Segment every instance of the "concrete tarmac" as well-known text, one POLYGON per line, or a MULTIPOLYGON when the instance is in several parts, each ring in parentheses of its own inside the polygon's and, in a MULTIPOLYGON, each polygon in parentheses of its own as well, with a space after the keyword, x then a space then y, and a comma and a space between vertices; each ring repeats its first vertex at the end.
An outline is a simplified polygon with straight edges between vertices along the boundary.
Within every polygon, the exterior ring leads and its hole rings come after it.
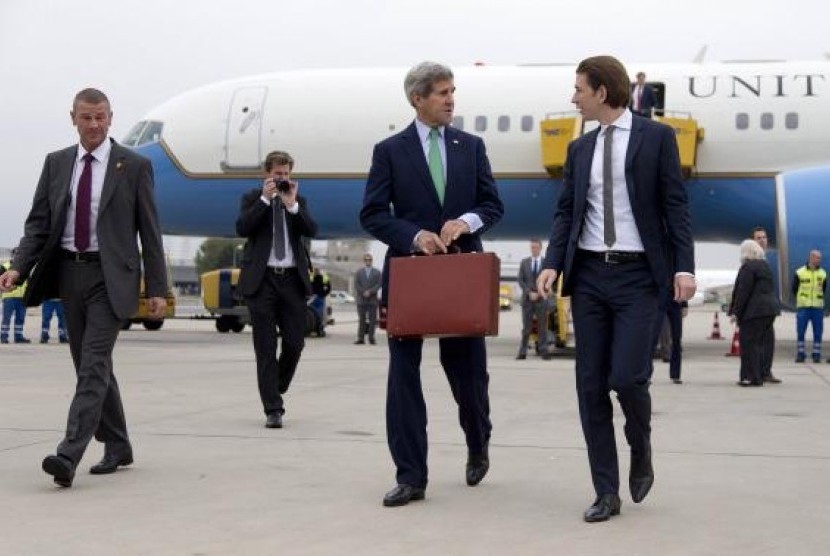
MULTIPOLYGON (((382 508, 382 495, 394 485, 394 471, 386 444, 384 415, 387 351, 383 333, 378 345, 354 345, 356 322, 353 306, 342 305, 325 339, 309 338, 288 398, 284 429, 265 429, 256 383, 250 330, 220 335, 208 321, 169 320, 161 331, 132 330, 121 333, 114 356, 135 454, 135 464, 112 475, 92 476, 86 471, 102 454, 102 446, 93 440, 70 489, 57 488, 39 466, 61 439, 75 379, 66 345, 0 345, 0 554, 138 555, 313 554, 578 554, 627 555, 828 554, 830 531, 830 364, 794 364, 794 316, 788 313, 776 321, 777 345, 774 372, 784 383, 756 388, 737 388, 739 359, 725 356, 730 340, 708 340, 715 306, 694 307, 685 321, 683 385, 670 383, 666 364, 655 361, 653 439, 656 483, 644 503, 633 504, 627 491, 628 451, 622 432, 622 416, 615 401, 623 503, 621 515, 606 523, 584 524, 581 514, 594 498, 577 410, 572 358, 515 360, 521 323, 518 309, 501 313, 501 335, 488 341, 493 430, 490 474, 474 489, 464 482, 466 451, 449 389, 437 359, 437 340, 426 341, 422 377, 430 421, 430 478, 426 500, 400 508, 382 508)), ((31 311, 26 333, 36 342, 39 335, 39 312, 31 311)), ((732 330, 721 314, 721 333, 730 339, 732 330)))

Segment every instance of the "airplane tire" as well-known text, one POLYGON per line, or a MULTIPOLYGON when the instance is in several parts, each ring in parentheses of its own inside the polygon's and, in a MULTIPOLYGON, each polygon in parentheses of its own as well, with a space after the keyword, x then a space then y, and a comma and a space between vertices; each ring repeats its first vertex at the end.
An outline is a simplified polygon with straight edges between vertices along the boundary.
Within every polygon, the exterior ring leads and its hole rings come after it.
POLYGON ((230 328, 234 333, 238 333, 242 332, 246 325, 237 318, 232 324, 231 322, 230 328))
POLYGON ((165 320, 144 320, 143 325, 146 330, 153 331, 161 329, 165 320))
POLYGON ((127 319, 123 321, 120 328, 122 330, 129 330, 132 324, 132 322, 128 319, 127 319))
POLYGON ((231 317, 225 316, 221 316, 216 319, 215 324, 217 331, 221 333, 226 333, 230 331, 232 323, 231 317))

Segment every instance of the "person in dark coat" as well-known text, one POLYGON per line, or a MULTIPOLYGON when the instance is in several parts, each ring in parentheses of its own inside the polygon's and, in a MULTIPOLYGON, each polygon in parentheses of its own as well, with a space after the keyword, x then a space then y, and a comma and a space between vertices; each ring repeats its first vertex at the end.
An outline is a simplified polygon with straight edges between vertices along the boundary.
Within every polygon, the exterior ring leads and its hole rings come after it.
POLYGON ((735 281, 729 315, 734 317, 739 327, 739 338, 741 349, 740 379, 737 385, 744 386, 762 386, 763 382, 761 369, 763 347, 772 331, 774 320, 780 313, 780 305, 774 291, 772 271, 765 259, 764 251, 756 241, 747 238, 740 246, 740 255, 742 263, 735 281))

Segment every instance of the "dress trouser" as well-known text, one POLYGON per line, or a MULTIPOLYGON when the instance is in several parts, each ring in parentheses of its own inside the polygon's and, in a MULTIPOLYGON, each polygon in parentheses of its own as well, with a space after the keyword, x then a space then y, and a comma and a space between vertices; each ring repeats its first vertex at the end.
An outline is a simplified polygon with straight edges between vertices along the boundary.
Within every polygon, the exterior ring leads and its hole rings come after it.
POLYGON ((540 299, 536 301, 525 300, 522 305, 522 321, 523 325, 519 350, 519 354, 526 355, 532 327, 533 317, 536 316, 537 328, 537 334, 536 351, 540 354, 545 354, 549 352, 548 342, 549 338, 548 321, 548 301, 545 299, 540 299))
POLYGON ((246 296, 245 300, 251 317, 253 342, 257 367, 257 378, 259 391, 265 414, 285 412, 282 396, 288 389, 296 370, 304 344, 307 307, 305 301, 305 289, 295 267, 279 275, 269 268, 266 272, 262 283, 254 295, 246 296), (277 359, 277 327, 280 332, 282 343, 279 359, 277 359))
MULTIPOLYGON (((388 379, 386 413, 388 445, 396 468, 396 483, 422 488, 426 487, 428 474, 427 461, 427 413, 421 385, 420 373, 423 339, 389 339, 390 363, 388 379)), ((491 429, 488 387, 489 378, 486 368, 485 338, 443 338, 439 340, 440 361, 449 382, 453 396, 459 408, 459 419, 470 455, 482 455, 485 444, 490 440, 491 429)))
POLYGON ((77 376, 76 390, 69 409, 65 438, 58 446, 57 453, 70 459, 74 465, 78 464, 93 436, 105 445, 106 453, 121 454, 131 450, 119 388, 113 370, 112 353, 122 322, 113 312, 105 284, 100 262, 79 262, 64 260, 60 268, 60 296, 64 304, 70 349, 77 376))
POLYGON ((659 292, 645 260, 612 264, 577 254, 574 264, 572 307, 576 344, 576 381, 581 421, 586 442, 593 484, 597 495, 619 493, 619 476, 610 391, 614 389, 625 417, 625 435, 633 455, 641 454, 650 447, 651 402, 648 383, 651 371, 651 358, 654 342, 654 330, 659 303, 659 292))
POLYGON ((681 305, 673 301, 670 301, 666 313, 666 317, 668 321, 671 335, 671 350, 669 363, 670 379, 681 379, 682 344, 681 343, 683 322, 682 309, 681 305))
POLYGON ((358 340, 363 340, 367 334, 370 340, 374 340, 375 334, 378 307, 378 303, 357 303, 358 323, 358 330, 357 334, 358 340))
POLYGON ((763 380, 763 360, 765 353, 765 347, 772 332, 775 316, 748 319, 740 323, 739 332, 739 337, 741 352, 740 379, 757 383, 763 380))

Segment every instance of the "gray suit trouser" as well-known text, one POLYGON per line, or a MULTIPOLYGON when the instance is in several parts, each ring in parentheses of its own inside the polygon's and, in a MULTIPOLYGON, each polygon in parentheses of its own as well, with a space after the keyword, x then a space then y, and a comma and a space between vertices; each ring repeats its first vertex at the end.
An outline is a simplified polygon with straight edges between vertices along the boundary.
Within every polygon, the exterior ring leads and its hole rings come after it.
POLYGON ((547 299, 540 299, 534 302, 525 299, 522 305, 522 321, 523 323, 519 350, 519 354, 526 355, 532 329, 533 317, 536 316, 537 328, 537 339, 536 344, 537 352, 541 354, 547 354, 549 351, 549 333, 548 326, 549 304, 547 299))
POLYGON ((68 458, 77 466, 93 436, 105 444, 105 452, 120 455, 131 451, 119 389, 113 372, 112 353, 122 323, 113 311, 106 288, 100 262, 77 262, 66 260, 61 263, 60 276, 60 293, 65 309, 70 348, 77 376, 76 390, 69 409, 65 438, 58 446, 57 453, 68 458))
POLYGON ((367 334, 370 341, 374 341, 377 318, 378 307, 378 303, 357 303, 358 323, 357 339, 362 341, 367 334))

